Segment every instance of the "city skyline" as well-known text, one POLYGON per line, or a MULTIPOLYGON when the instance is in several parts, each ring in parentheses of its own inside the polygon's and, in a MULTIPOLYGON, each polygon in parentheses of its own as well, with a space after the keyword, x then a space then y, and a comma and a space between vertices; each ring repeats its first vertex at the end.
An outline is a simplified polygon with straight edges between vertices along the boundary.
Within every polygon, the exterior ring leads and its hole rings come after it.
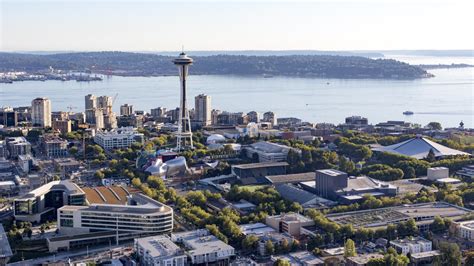
POLYGON ((264 1, 253 2, 241 1, 222 3, 211 1, 183 1, 176 3, 161 1, 144 1, 137 4, 126 1, 89 1, 85 2, 45 1, 38 2, 1 0, 0 4, 1 16, 0 51, 78 51, 101 50, 144 51, 177 51, 184 45, 186 50, 194 51, 223 50, 351 50, 446 49, 469 49, 473 47, 474 36, 465 33, 465 26, 472 24, 469 13, 474 4, 470 1, 457 1, 446 3, 439 1, 385 1, 379 2, 367 0, 361 2, 349 1, 300 1, 296 3, 264 1), (178 34, 180 28, 186 28, 187 35, 178 34))

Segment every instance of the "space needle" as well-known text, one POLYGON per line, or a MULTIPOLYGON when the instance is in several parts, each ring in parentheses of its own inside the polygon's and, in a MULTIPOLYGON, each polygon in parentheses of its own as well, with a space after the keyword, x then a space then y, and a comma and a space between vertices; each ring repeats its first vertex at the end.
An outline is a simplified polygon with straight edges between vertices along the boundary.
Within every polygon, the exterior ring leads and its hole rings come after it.
POLYGON ((176 134, 177 139, 177 143, 176 150, 179 151, 189 148, 193 148, 191 125, 189 114, 187 107, 187 101, 186 80, 188 75, 189 65, 193 64, 193 59, 187 56, 184 51, 178 55, 180 56, 172 61, 178 67, 180 80, 180 105, 178 123, 178 130, 176 134))

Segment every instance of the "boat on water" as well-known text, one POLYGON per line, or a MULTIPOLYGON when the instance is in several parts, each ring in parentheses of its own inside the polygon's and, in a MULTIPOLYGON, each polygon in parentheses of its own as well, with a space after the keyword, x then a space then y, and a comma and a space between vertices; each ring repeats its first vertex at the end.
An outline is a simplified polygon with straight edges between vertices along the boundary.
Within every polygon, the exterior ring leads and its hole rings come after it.
POLYGON ((404 110, 403 115, 412 115, 415 113, 412 111, 405 111, 404 110))

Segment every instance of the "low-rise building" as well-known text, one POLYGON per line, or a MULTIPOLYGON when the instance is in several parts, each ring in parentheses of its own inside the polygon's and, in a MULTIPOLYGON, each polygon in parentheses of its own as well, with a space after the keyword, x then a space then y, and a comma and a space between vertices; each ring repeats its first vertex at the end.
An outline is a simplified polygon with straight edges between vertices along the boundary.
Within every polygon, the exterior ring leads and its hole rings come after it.
POLYGON ((474 165, 469 165, 462 168, 462 169, 456 172, 456 175, 462 178, 464 178, 468 180, 474 179, 474 165))
POLYGON ((384 258, 384 255, 379 253, 368 253, 366 254, 358 254, 357 256, 347 257, 346 260, 346 264, 344 265, 351 266, 364 266, 368 264, 371 259, 379 259, 384 258))
POLYGON ((287 254, 274 256, 271 256, 271 261, 275 263, 278 260, 284 260, 290 263, 290 265, 299 266, 320 266, 325 265, 324 261, 320 258, 315 256, 315 255, 308 251, 298 251, 300 252, 295 252, 287 254))
POLYGON ((235 254, 235 249, 231 246, 225 243, 209 233, 209 231, 205 229, 201 229, 197 230, 171 234, 171 241, 184 245, 187 250, 185 252, 191 264, 204 264, 220 262, 227 264, 229 264, 230 260, 235 254))
POLYGON ((6 138, 6 142, 9 153, 9 157, 12 158, 16 158, 20 155, 24 155, 31 154, 31 143, 27 141, 25 137, 8 137, 10 138, 6 138))
POLYGON ((71 120, 67 119, 63 120, 53 120, 52 125, 53 129, 58 131, 62 134, 66 134, 72 131, 72 125, 71 120))
POLYGON ((287 233, 292 236, 296 237, 300 235, 302 226, 309 226, 314 225, 314 221, 312 219, 297 213, 287 213, 285 214, 275 215, 266 217, 266 224, 279 232, 283 233, 287 233))
POLYGON ((63 139, 56 135, 48 134, 49 135, 44 135, 40 137, 40 145, 43 151, 46 156, 52 158, 63 157, 67 155, 68 153, 68 141, 64 139, 63 139))
POLYGON ((383 196, 396 196, 398 191, 397 187, 387 182, 383 182, 366 176, 349 176, 345 173, 334 169, 325 169, 321 170, 316 170, 316 176, 314 184, 306 181, 304 187, 309 190, 315 191, 318 195, 322 197, 340 201, 347 204, 362 201, 364 195, 383 196))
POLYGON ((428 180, 435 181, 439 179, 449 178, 449 169, 445 167, 432 167, 427 169, 427 176, 428 180))
POLYGON ((173 209, 168 206, 139 193, 131 193, 123 187, 97 187, 93 188, 88 188, 83 190, 86 195, 86 203, 81 205, 65 205, 57 210, 57 219, 58 229, 62 236, 48 239, 48 247, 50 252, 54 252, 60 250, 70 250, 81 246, 108 243, 111 241, 116 244, 122 241, 142 237, 154 235, 167 234, 171 232, 173 228, 173 209))
POLYGON ((286 169, 289 163, 285 162, 266 162, 264 163, 256 163, 236 165, 231 165, 231 172, 245 184, 264 184, 268 183, 266 176, 275 175, 279 175, 286 174, 286 169))
POLYGON ((456 229, 456 233, 458 237, 471 241, 474 241, 474 220, 470 220, 466 221, 458 222, 453 223, 454 228, 456 229))
POLYGON ((169 237, 164 235, 154 236, 144 238, 134 239, 134 247, 137 254, 139 258, 140 265, 147 266, 164 266, 169 265, 178 266, 182 266, 186 265, 187 257, 182 249, 173 242, 169 237))
POLYGON ((421 237, 410 237, 412 238, 407 238, 395 240, 390 241, 390 246, 394 248, 399 253, 406 255, 409 253, 412 254, 423 252, 432 251, 432 242, 421 237))
POLYGON ((269 226, 262 223, 255 223, 251 224, 244 224, 239 226, 241 231, 244 236, 251 235, 259 236, 259 237, 264 235, 268 233, 272 233, 275 232, 275 229, 274 229, 269 226))
POLYGON ((292 149, 300 154, 300 151, 296 149, 284 145, 263 141, 259 141, 261 142, 254 143, 245 148, 245 151, 248 158, 256 159, 260 162, 279 162, 286 161, 287 159, 288 152, 292 149))
POLYGON ((33 157, 30 155, 19 155, 18 158, 18 164, 21 170, 25 173, 29 173, 30 170, 33 165, 33 157))
POLYGON ((94 137, 94 142, 101 146, 101 147, 105 149, 124 148, 130 147, 134 142, 140 143, 144 143, 144 136, 142 133, 138 133, 137 130, 132 127, 123 127, 121 128, 113 129, 109 131, 98 131, 94 137))
POLYGON ((341 225, 345 225, 350 224, 356 228, 373 228, 371 229, 385 228, 390 224, 396 224, 407 221, 410 219, 414 219, 419 229, 423 231, 428 229, 433 222, 435 217, 439 216, 442 218, 449 218, 454 221, 458 221, 463 217, 472 212, 469 209, 443 202, 429 202, 431 203, 408 204, 397 206, 376 209, 355 211, 328 214, 326 217, 331 220, 341 225))
POLYGON ((16 220, 23 221, 35 222, 39 223, 58 208, 66 204, 73 205, 81 205, 85 204, 85 193, 77 185, 69 181, 66 180, 62 181, 53 181, 29 192, 28 194, 14 200, 14 215, 16 220))

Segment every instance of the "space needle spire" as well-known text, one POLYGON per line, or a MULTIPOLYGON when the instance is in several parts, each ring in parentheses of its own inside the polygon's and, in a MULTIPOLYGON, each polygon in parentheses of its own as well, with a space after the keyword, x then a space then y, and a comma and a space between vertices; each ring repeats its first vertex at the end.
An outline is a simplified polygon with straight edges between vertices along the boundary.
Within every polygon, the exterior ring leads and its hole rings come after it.
POLYGON ((177 143, 176 150, 179 151, 183 150, 187 148, 193 148, 191 125, 189 114, 187 107, 187 90, 186 83, 188 74, 189 66, 193 63, 193 59, 187 56, 184 52, 184 47, 182 52, 179 57, 174 59, 173 62, 178 68, 179 72, 180 84, 180 105, 178 123, 178 130, 176 134, 177 139, 177 143))

